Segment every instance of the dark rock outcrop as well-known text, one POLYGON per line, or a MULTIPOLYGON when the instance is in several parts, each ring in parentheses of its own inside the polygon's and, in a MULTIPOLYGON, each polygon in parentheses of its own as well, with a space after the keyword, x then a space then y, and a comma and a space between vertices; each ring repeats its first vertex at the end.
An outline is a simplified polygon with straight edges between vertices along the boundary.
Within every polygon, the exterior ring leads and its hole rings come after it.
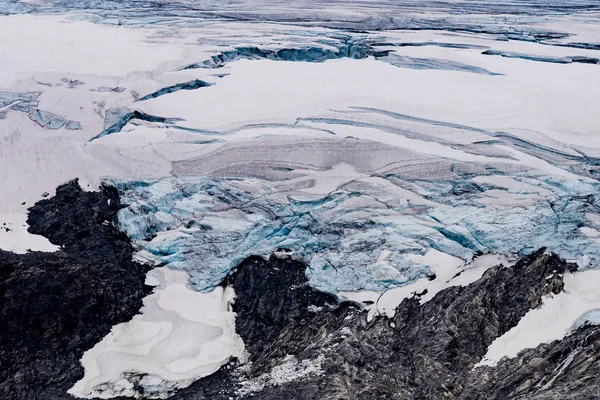
POLYGON ((113 325, 129 320, 140 310, 142 298, 148 294, 150 288, 144 287, 146 268, 132 261, 133 249, 127 237, 117 231, 112 224, 119 206, 117 194, 114 189, 104 188, 99 192, 84 192, 75 180, 58 188, 54 197, 40 202, 31 208, 28 221, 31 233, 44 235, 54 244, 61 246, 61 250, 53 253, 30 252, 23 255, 0 251, 0 398, 7 400, 51 400, 73 398, 65 392, 84 375, 79 361, 83 354, 109 333, 113 325))
POLYGON ((315 310, 322 308, 332 308, 338 303, 334 297, 317 291, 308 285, 305 275, 306 266, 298 261, 273 257, 268 261, 258 257, 251 257, 238 266, 235 272, 228 277, 227 284, 235 287, 237 298, 233 309, 237 313, 236 324, 236 329, 246 345, 251 361, 255 361, 267 351, 276 351, 272 347, 284 329, 290 326, 303 326, 315 316, 315 310))
POLYGON ((475 373, 470 374, 466 382, 466 389, 459 398, 469 400, 481 399, 500 400, 506 399, 533 400, 567 399, 588 400, 600 399, 600 328, 587 326, 562 340, 542 345, 535 349, 526 349, 517 358, 501 360, 496 368, 478 368, 475 373))
POLYGON ((273 258, 267 262, 259 259, 250 260, 240 265, 228 282, 236 287, 238 320, 237 329, 247 343, 252 362, 249 366, 233 368, 226 386, 214 391, 217 381, 209 377, 178 393, 175 399, 336 399, 553 399, 572 398, 593 399, 600 384, 596 363, 600 358, 600 328, 585 327, 562 340, 522 352, 518 357, 503 361, 496 367, 473 368, 485 354, 492 341, 514 327, 529 310, 539 306, 544 295, 563 291, 563 274, 574 271, 575 266, 541 250, 522 259, 512 268, 497 266, 487 271, 481 279, 466 287, 450 287, 422 305, 417 297, 405 300, 399 307, 394 319, 380 318, 367 322, 365 314, 350 304, 334 305, 326 296, 313 293, 302 274, 292 272, 303 270, 295 261, 273 258), (297 378, 282 381, 272 372, 290 364, 290 355, 295 361, 293 371, 297 378), (298 287, 305 288, 310 294, 295 295, 298 287), (287 306, 295 318, 285 318, 287 306), (286 292, 280 285, 284 282, 291 286, 286 292), (323 308, 317 313, 312 305, 323 308))

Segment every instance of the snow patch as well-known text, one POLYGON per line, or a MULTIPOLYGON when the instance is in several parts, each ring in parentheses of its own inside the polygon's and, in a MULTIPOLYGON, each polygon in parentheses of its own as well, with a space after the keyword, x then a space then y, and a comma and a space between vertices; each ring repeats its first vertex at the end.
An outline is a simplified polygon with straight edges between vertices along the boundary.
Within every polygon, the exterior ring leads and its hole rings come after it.
POLYGON ((519 324, 491 343, 485 356, 476 366, 494 366, 504 357, 512 358, 517 356, 520 351, 530 348, 534 348, 543 343, 549 343, 555 340, 560 340, 571 331, 588 321, 592 323, 598 323, 598 313, 596 309, 600 308, 600 291, 598 291, 598 282, 600 282, 600 271, 595 270, 564 274, 564 289, 561 293, 545 297, 541 306, 528 312, 519 322, 519 324))
POLYGON ((32 234, 27 231, 26 214, 24 213, 0 212, 0 249, 6 251, 10 251, 21 254, 31 251, 38 251, 51 252, 59 250, 60 247, 52 244, 48 239, 40 235, 36 235, 32 234))
POLYGON ((249 395, 254 392, 258 392, 269 386, 278 386, 310 376, 315 376, 322 375, 324 371, 322 370, 321 365, 324 360, 323 354, 312 360, 308 359, 300 361, 294 356, 288 354, 284 359, 282 364, 273 367, 271 371, 251 380, 241 381, 241 387, 236 390, 236 395, 241 396, 249 395))
POLYGON ((244 343, 235 330, 235 315, 231 308, 235 298, 234 289, 219 287, 209 293, 198 293, 186 287, 188 277, 186 273, 162 267, 149 272, 147 282, 156 286, 154 292, 145 299, 141 314, 134 317, 131 321, 114 326, 110 334, 83 355, 81 362, 85 370, 84 377, 69 390, 70 394, 80 398, 127 396, 140 396, 142 390, 147 398, 166 398, 176 390, 188 386, 199 378, 212 374, 233 357, 245 361, 244 343))

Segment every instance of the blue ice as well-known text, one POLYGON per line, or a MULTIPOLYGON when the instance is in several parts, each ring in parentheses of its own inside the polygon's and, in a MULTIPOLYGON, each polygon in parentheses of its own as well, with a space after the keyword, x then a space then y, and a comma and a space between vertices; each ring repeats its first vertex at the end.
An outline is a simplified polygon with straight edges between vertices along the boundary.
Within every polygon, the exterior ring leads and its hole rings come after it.
POLYGON ((144 257, 189 272, 191 285, 198 291, 210 291, 241 261, 250 255, 268 255, 280 249, 292 250, 295 257, 308 264, 307 272, 311 285, 327 292, 366 290, 382 291, 388 288, 399 286, 430 274, 429 266, 413 262, 407 254, 423 254, 431 248, 468 261, 477 253, 497 252, 516 255, 527 254, 544 246, 572 261, 585 254, 594 266, 600 258, 600 245, 581 233, 580 226, 597 227, 584 216, 590 212, 595 213, 600 203, 591 195, 599 190, 596 184, 561 181, 543 176, 528 180, 554 193, 552 198, 540 198, 530 205, 485 206, 475 201, 485 196, 489 187, 482 185, 476 190, 456 190, 456 184, 437 182, 422 183, 420 194, 436 204, 423 212, 410 212, 410 203, 397 201, 386 207, 376 200, 385 199, 390 194, 375 191, 337 190, 324 197, 304 199, 279 193, 269 182, 256 179, 167 178, 156 181, 125 182, 115 181, 108 182, 120 191, 125 207, 118 213, 119 226, 134 242, 144 257))

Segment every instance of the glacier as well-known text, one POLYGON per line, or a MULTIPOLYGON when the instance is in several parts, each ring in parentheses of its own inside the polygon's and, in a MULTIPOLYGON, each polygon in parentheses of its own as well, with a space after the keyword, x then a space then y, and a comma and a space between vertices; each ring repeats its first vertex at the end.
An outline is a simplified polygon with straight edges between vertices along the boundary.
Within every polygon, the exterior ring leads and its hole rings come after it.
POLYGON ((527 184, 529 188, 516 190, 467 178, 464 182, 411 182, 411 191, 420 202, 397 196, 393 190, 409 183, 394 179, 357 179, 324 196, 312 196, 280 188, 266 181, 255 179, 168 178, 156 181, 108 182, 117 188, 127 206, 119 214, 119 227, 137 244, 139 256, 156 264, 186 271, 190 274, 190 284, 198 291, 212 291, 235 266, 250 255, 266 255, 284 249, 310 266, 306 273, 312 286, 331 293, 366 290, 381 292, 430 275, 429 265, 416 263, 407 258, 408 254, 425 254, 430 248, 469 262, 475 254, 492 253, 523 255, 545 247, 567 259, 577 260, 585 267, 596 265, 600 254, 600 243, 580 228, 586 227, 595 230, 600 227, 588 219, 585 214, 596 214, 600 204, 594 195, 598 190, 597 183, 568 181, 541 175, 536 177, 513 177, 516 182, 527 184), (510 195, 531 196, 523 203, 510 204, 510 195), (508 200, 495 203, 488 200, 504 197, 508 200), (539 188, 544 197, 535 192, 539 188))
MULTIPOLYGON (((71 391, 80 397, 135 395, 139 381, 153 398, 164 398, 244 354, 229 307, 234 293, 221 294, 223 280, 248 256, 284 255, 305 262, 310 286, 369 309, 369 318, 393 315, 400 301, 419 293, 424 303, 445 287, 468 285, 500 262, 509 267, 516 258, 544 248, 579 264, 581 271, 565 280, 570 283, 598 275, 600 237, 600 146, 598 133, 600 34, 597 5, 589 1, 462 1, 381 3, 367 2, 232 2, 154 1, 10 1, 0 3, 0 176, 5 191, 0 196, 0 219, 9 229, 0 230, 0 249, 19 252, 59 250, 44 238, 27 233, 27 208, 66 181, 77 177, 86 191, 102 185, 118 189, 123 206, 116 222, 136 247, 135 259, 154 267, 147 280, 155 286, 137 317, 120 325, 81 360, 86 375, 71 391), (183 352, 171 355, 162 346, 192 333, 201 339, 192 350, 197 357, 185 365, 183 352), (186 301, 170 301, 166 318, 157 299, 166 294, 175 298, 211 300, 190 320, 186 301), (165 342, 136 360, 134 346, 128 346, 128 333, 140 339, 140 348, 155 343, 145 339, 158 330, 165 342), (208 362, 202 352, 212 345, 217 356, 208 362)), ((510 353, 567 335, 570 329, 597 320, 595 301, 564 314, 557 329, 531 343, 523 340, 534 321, 549 321, 548 313, 529 315, 522 326, 490 347, 490 360, 510 353)), ((289 369, 312 371, 312 364, 290 358, 289 369)), ((573 284, 570 300, 586 296, 573 284)), ((275 378, 263 375, 255 384, 265 385, 275 378)))

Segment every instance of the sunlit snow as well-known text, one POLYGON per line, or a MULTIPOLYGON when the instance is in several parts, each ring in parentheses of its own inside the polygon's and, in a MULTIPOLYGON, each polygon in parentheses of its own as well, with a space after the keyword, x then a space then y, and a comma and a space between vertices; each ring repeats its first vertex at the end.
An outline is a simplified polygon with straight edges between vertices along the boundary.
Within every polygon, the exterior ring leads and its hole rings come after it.
MULTIPOLYGON (((141 314, 118 326, 82 358, 86 376, 69 391, 79 397, 134 395, 133 375, 144 376, 141 387, 158 399, 215 371, 232 357, 244 358, 243 344, 234 331, 233 293, 218 284, 246 256, 285 253, 305 262, 311 286, 368 307, 370 318, 392 315, 402 300, 427 289, 424 302, 448 286, 468 285, 497 263, 509 267, 515 258, 543 247, 579 264, 582 271, 565 277, 566 291, 547 300, 491 346, 485 362, 493 363, 520 350, 565 336, 574 325, 597 321, 594 288, 600 256, 600 140, 600 72, 600 23, 597 11, 579 12, 590 1, 499 1, 386 2, 268 3, 207 1, 199 8, 189 1, 155 2, 10 1, 0 3, 0 250, 57 250, 46 239, 26 233, 26 209, 69 179, 79 178, 83 189, 94 190, 102 183, 118 188, 124 202, 117 225, 132 239, 138 260, 163 267, 150 272, 148 282, 157 288, 146 299, 141 314), (190 309, 189 303, 202 302, 203 308, 190 309)), ((289 362, 298 371, 318 372, 318 367, 289 362)), ((275 377, 263 377, 256 384, 266 385, 275 377)))

